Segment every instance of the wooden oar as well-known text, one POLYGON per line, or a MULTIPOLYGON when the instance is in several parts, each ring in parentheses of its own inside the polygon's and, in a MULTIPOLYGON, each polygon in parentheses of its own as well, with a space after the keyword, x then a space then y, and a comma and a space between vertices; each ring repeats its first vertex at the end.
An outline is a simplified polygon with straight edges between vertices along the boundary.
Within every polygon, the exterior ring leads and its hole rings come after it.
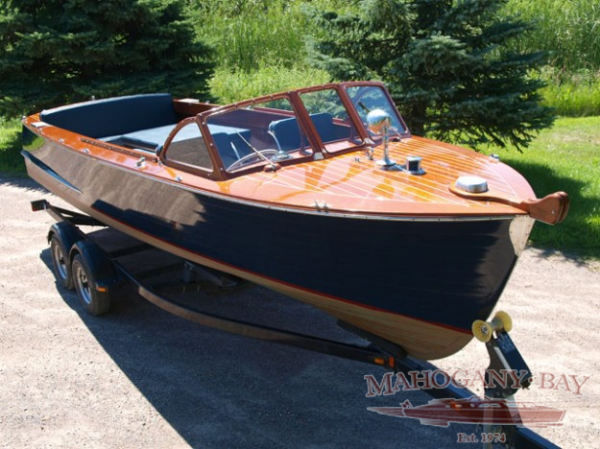
POLYGON ((489 191, 478 193, 470 193, 457 188, 454 184, 449 187, 451 192, 457 195, 471 200, 482 201, 491 201, 503 203, 522 210, 526 212, 533 218, 548 224, 553 225, 562 222, 568 213, 570 203, 568 195, 564 192, 560 191, 546 196, 540 199, 516 200, 502 194, 489 191))

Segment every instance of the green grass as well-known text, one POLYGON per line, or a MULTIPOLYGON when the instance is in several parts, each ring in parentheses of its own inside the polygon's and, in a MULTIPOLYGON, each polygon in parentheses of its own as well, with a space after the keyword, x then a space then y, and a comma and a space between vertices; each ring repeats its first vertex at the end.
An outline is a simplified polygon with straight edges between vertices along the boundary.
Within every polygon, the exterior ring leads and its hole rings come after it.
POLYGON ((570 117, 600 116, 600 71, 580 70, 573 72, 560 71, 548 66, 543 72, 541 78, 547 82, 547 86, 541 90, 543 100, 543 104, 554 108, 557 116, 570 117))
POLYGON ((285 68, 280 66, 270 66, 254 72, 246 72, 239 70, 232 72, 225 69, 218 69, 210 84, 212 93, 218 100, 220 104, 226 104, 273 93, 281 92, 297 88, 326 83, 330 81, 330 76, 324 71, 316 69, 285 68))
POLYGON ((0 172, 16 174, 24 174, 25 168, 23 158, 20 154, 21 148, 21 125, 18 119, 9 120, 7 121, 0 118, 0 172))
POLYGON ((197 34, 202 41, 211 45, 215 49, 218 68, 246 72, 257 71, 266 66, 307 67, 306 56, 306 40, 308 36, 318 34, 321 30, 309 17, 308 11, 316 9, 343 12, 349 8, 355 8, 354 3, 344 0, 189 0, 188 9, 195 24, 197 34))
POLYGON ((284 0, 259 1, 214 1, 194 2, 188 7, 196 25, 196 30, 201 40, 215 48, 218 68, 233 68, 240 71, 248 72, 255 71, 265 65, 284 65, 289 67, 304 59, 305 54, 304 37, 300 30, 305 27, 305 18, 301 11, 303 2, 288 2, 284 0))
POLYGON ((546 50, 549 54, 549 64, 571 72, 580 69, 586 69, 597 70, 600 66, 600 3, 596 0, 509 0, 504 12, 518 17, 526 21, 534 21, 536 28, 515 45, 522 50, 546 50))
POLYGON ((259 96, 296 88, 320 84, 330 81, 330 76, 325 72, 311 67, 307 62, 306 40, 308 36, 318 32, 307 13, 309 9, 319 7, 339 9, 346 3, 342 0, 291 1, 287 0, 235 0, 229 1, 210 0, 206 1, 190 1, 189 10, 194 20, 199 38, 215 48, 217 66, 215 73, 211 80, 211 92, 219 104, 225 104, 259 96))
POLYGON ((553 128, 542 132, 532 145, 521 154, 514 149, 490 149, 489 152, 499 154, 504 162, 516 169, 526 177, 539 197, 561 190, 568 192, 571 202, 569 214, 563 223, 553 226, 536 223, 530 241, 535 247, 550 248, 569 253, 575 253, 596 259, 600 259, 600 151, 600 117, 589 117, 585 118, 564 118, 557 120, 553 128))

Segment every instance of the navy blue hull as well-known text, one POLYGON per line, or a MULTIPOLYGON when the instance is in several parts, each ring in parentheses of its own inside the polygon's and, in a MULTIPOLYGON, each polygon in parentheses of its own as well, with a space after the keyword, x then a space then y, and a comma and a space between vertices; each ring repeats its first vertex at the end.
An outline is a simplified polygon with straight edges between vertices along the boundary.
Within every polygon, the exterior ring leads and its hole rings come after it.
POLYGON ((147 236, 160 241, 163 249, 180 249, 192 260, 197 256, 214 262, 224 269, 256 279, 261 277, 270 287, 275 284, 364 308, 409 317, 467 334, 474 319, 487 319, 498 300, 517 259, 509 234, 511 219, 422 221, 348 217, 262 207, 184 188, 176 182, 166 183, 136 172, 98 161, 51 143, 26 157, 30 175, 52 191, 83 211, 101 220, 120 223, 121 230, 143 239, 147 236), (48 167, 61 167, 60 176, 49 176, 48 167))
MULTIPOLYGON (((474 319, 486 318, 495 304, 516 260, 508 233, 510 221, 422 222, 340 218, 257 208, 196 194, 186 193, 189 197, 180 212, 164 210, 168 215, 162 216, 156 213, 158 205, 135 211, 127 207, 127 199, 110 204, 98 199, 92 204, 95 210, 168 243, 242 270, 327 296, 458 328, 469 330, 474 319), (187 223, 181 211, 193 215, 192 223, 187 223)), ((152 191, 157 201, 172 202, 173 186, 154 186, 152 191)))

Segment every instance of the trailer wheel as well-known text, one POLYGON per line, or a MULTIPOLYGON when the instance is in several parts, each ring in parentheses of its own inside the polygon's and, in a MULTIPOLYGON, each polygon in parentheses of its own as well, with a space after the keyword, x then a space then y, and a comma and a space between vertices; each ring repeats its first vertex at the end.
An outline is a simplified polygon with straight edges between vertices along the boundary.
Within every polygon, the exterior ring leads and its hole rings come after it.
POLYGON ((68 258, 68 254, 63 245, 58 234, 54 234, 51 238, 50 245, 51 256, 54 274, 60 284, 68 290, 73 290, 75 287, 73 280, 71 266, 68 258))
POLYGON ((80 254, 76 254, 73 260, 71 267, 73 279, 79 299, 85 310, 92 315, 100 315, 104 314, 109 310, 110 304, 110 290, 105 287, 105 291, 99 291, 97 283, 93 276, 91 271, 84 257, 80 254))

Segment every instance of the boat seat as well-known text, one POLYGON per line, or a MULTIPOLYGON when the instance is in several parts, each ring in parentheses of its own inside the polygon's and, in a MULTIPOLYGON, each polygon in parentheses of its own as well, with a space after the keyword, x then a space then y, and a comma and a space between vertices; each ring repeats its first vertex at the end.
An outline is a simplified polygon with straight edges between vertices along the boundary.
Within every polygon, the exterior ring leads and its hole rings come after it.
POLYGON ((298 123, 296 117, 292 117, 290 118, 284 119, 272 122, 269 125, 269 130, 275 137, 281 150, 286 151, 294 150, 300 148, 301 144, 306 144, 307 143, 305 135, 301 131, 298 123))
MULTIPOLYGON (((306 137, 301 131, 298 123, 296 117, 292 117, 276 121, 270 123, 269 129, 275 136, 282 150, 287 151, 294 150, 300 148, 302 143, 306 145, 306 137)), ((344 128, 337 126, 333 123, 333 115, 329 113, 318 113, 309 115, 323 143, 334 141, 346 137, 347 133, 344 128)))
MULTIPOLYGON (((250 140, 251 136, 250 130, 241 130, 234 132, 214 132, 211 125, 211 134, 223 163, 224 167, 228 167, 238 160, 242 157, 252 152, 252 151, 239 135, 236 133, 240 132, 244 139, 248 141, 250 140)), ((236 128, 219 126, 221 128, 225 128, 238 129, 236 128)))
POLYGON ((89 137, 109 140, 135 131, 160 127, 177 123, 178 118, 173 107, 173 100, 170 94, 161 93, 118 97, 92 101, 70 105, 42 111, 40 115, 40 120, 46 123, 78 133, 89 137))
MULTIPOLYGON (((101 140, 112 143, 145 149, 155 149, 160 145, 164 143, 171 132, 176 125, 169 125, 153 128, 141 130, 125 134, 103 138, 101 140)), ((191 132, 192 130, 186 127, 179 133, 175 140, 179 141, 184 140, 187 138, 198 137, 196 132, 192 137, 191 132), (185 136, 190 133, 189 137, 185 136)))
MULTIPOLYGON (((100 140, 112 143, 145 149, 155 149, 159 146, 164 144, 171 133, 177 124, 169 124, 171 125, 162 126, 154 128, 144 129, 121 135, 112 136, 100 140)), ((181 129, 174 137, 173 141, 180 141, 198 137, 199 132, 188 126, 181 129)))

